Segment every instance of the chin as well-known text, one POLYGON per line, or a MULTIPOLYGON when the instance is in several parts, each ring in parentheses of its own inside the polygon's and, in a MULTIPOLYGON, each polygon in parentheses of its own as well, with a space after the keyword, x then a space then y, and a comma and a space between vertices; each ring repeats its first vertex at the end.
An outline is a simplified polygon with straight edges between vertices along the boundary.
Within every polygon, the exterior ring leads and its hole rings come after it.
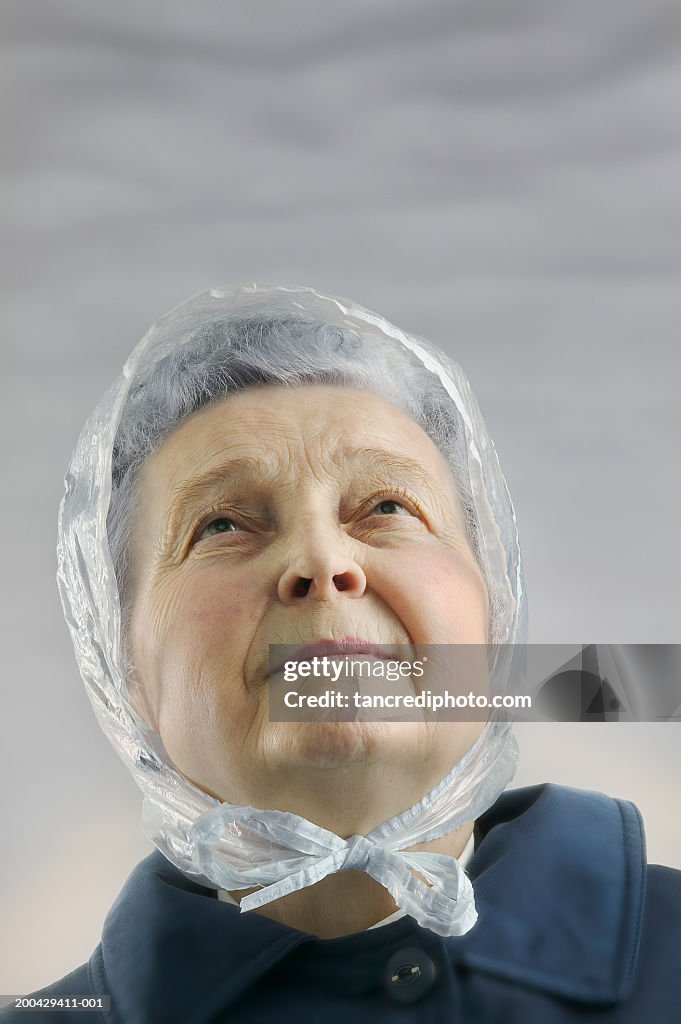
POLYGON ((354 764, 367 766, 397 759, 404 761, 411 745, 416 756, 419 733, 419 723, 368 721, 324 721, 289 723, 277 723, 276 746, 282 765, 315 768, 347 766, 354 764))

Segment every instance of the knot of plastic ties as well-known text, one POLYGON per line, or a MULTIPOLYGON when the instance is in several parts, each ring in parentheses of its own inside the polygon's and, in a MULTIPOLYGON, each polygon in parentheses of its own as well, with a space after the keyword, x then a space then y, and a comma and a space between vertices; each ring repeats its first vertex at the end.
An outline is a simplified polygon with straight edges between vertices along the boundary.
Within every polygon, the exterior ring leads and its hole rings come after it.
POLYGON ((472 885, 457 859, 447 855, 423 852, 411 852, 395 848, 400 841, 382 834, 356 835, 345 839, 295 814, 222 804, 203 815, 190 828, 188 837, 199 862, 212 867, 211 878, 227 891, 264 886, 240 900, 241 913, 250 911, 317 882, 329 874, 352 870, 365 872, 387 889, 397 905, 421 925, 442 936, 462 935, 471 929, 477 919, 472 885), (262 853, 245 863, 239 852, 242 839, 250 839, 249 850, 259 849, 262 853))

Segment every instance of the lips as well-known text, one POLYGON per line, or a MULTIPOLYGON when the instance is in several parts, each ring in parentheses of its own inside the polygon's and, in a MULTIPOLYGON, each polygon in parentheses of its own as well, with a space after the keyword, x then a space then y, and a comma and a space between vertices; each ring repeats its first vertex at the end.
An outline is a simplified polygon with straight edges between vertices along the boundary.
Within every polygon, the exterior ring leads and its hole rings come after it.
POLYGON ((367 640, 357 638, 348 637, 337 640, 331 639, 324 639, 302 646, 275 666, 271 674, 275 674, 282 668, 285 663, 310 661, 314 658, 329 657, 342 657, 347 655, 356 654, 387 660, 394 659, 397 655, 392 649, 393 645, 387 644, 379 646, 367 640))

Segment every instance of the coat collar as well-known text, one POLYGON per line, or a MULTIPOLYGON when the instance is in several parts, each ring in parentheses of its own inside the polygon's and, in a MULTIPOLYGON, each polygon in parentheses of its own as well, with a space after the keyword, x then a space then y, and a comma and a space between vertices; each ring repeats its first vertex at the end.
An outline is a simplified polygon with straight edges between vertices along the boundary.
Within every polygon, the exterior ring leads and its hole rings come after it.
POLYGON ((218 900, 216 891, 200 886, 180 872, 156 850, 136 867, 108 914, 102 934, 101 957, 113 1004, 126 1022, 139 1019, 139 1006, 154 1007, 154 1018, 168 1023, 208 1020, 211 1013, 237 999, 254 980, 288 957, 295 971, 315 970, 315 978, 361 991, 394 950, 413 944, 444 952, 454 963, 558 996, 599 1003, 615 1003, 626 996, 637 957, 645 884, 645 845, 640 817, 634 805, 598 794, 549 784, 508 791, 475 824, 475 852, 468 866, 480 919, 467 935, 443 940, 406 917, 382 927, 333 940, 322 940, 218 900))
POLYGON ((480 922, 465 937, 447 940, 453 960, 519 983, 568 998, 599 1003, 615 1003, 626 997, 631 985, 639 947, 646 881, 646 855, 643 825, 638 809, 630 802, 613 799, 599 793, 546 784, 508 791, 475 823, 475 853, 467 871, 474 885, 480 922))

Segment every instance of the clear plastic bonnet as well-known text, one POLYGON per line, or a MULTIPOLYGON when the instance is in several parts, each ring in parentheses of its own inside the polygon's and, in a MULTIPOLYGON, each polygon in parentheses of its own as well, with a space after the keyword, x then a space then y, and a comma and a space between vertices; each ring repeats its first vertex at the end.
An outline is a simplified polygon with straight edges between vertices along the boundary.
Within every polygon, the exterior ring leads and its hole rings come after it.
POLYGON ((263 888, 240 902, 243 913, 339 870, 365 870, 384 885, 399 904, 423 926, 444 935, 463 934, 477 919, 471 884, 454 858, 408 852, 408 847, 444 835, 480 815, 494 802, 514 773, 517 751, 509 723, 491 718, 473 747, 438 786, 413 807, 384 823, 367 836, 345 840, 296 815, 221 803, 195 786, 172 764, 159 735, 148 727, 127 695, 121 644, 121 611, 116 575, 106 532, 112 485, 112 459, 117 428, 132 385, 156 364, 207 324, 260 314, 299 316, 351 333, 370 349, 373 344, 407 350, 432 375, 433 387, 444 388, 460 426, 478 542, 477 557, 487 583, 493 615, 491 642, 497 645, 497 687, 523 674, 522 650, 527 638, 527 606, 514 510, 495 450, 463 369, 429 342, 401 331, 381 317, 348 301, 325 296, 307 288, 245 285, 203 291, 157 320, 133 351, 120 376, 102 398, 82 430, 65 477, 65 494, 59 509, 57 581, 79 668, 99 723, 144 794, 143 830, 163 854, 188 876, 207 887, 234 890, 258 886, 263 888))

